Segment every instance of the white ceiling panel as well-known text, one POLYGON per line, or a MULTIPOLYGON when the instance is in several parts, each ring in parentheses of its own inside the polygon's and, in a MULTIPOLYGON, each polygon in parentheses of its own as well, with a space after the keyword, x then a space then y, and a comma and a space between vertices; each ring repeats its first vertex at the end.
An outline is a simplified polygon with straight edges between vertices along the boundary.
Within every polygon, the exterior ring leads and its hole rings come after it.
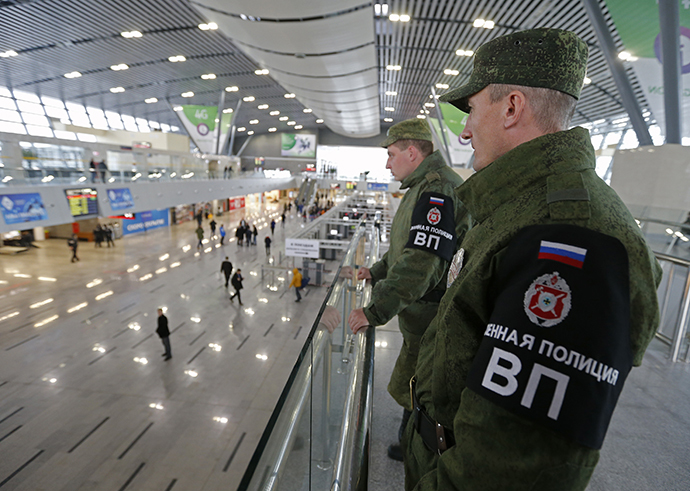
POLYGON ((300 58, 293 56, 279 55, 252 48, 245 49, 245 53, 258 61, 261 66, 270 70, 276 70, 295 75, 308 75, 314 77, 336 77, 350 72, 354 66, 358 72, 369 67, 374 71, 378 68, 375 51, 372 44, 362 48, 338 54, 324 56, 300 58))
MULTIPOLYGON (((369 12, 369 18, 373 17, 373 4, 359 0, 294 0, 278 2, 274 0, 254 0, 250 2, 243 0, 202 0, 194 2, 196 6, 204 5, 220 11, 237 15, 243 14, 247 16, 262 17, 273 19, 296 19, 317 17, 348 10, 358 7, 362 7, 369 12)), ((215 20, 212 16, 207 20, 215 20)))
MULTIPOLYGON (((361 10, 338 16, 305 22, 250 22, 237 18, 220 15, 215 21, 223 32, 237 42, 250 46, 254 46, 281 53, 295 53, 316 54, 338 52, 375 41, 374 26, 370 10, 361 10)), ((198 9, 206 15, 210 15, 212 11, 202 8, 198 9)))

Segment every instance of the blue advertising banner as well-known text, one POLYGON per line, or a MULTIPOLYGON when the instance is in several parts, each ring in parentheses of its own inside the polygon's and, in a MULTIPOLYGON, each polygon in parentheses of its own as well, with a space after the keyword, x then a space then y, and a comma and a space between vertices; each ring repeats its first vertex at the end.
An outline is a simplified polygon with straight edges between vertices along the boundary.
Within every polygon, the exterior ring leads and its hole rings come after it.
POLYGON ((48 219, 48 215, 42 201, 40 193, 27 193, 25 194, 16 194, 0 195, 0 206, 6 224, 8 225, 48 219))
POLYGON ((162 210, 155 210, 135 214, 135 218, 131 220, 123 220, 123 235, 128 235, 147 231, 148 230, 169 226, 169 209, 164 209, 162 210))
POLYGON ((130 188, 119 188, 115 189, 109 189, 107 192, 111 207, 114 211, 126 209, 134 207, 133 198, 129 189, 130 188))
POLYGON ((367 188, 368 190, 379 191, 387 191, 388 189, 388 184, 384 183, 374 183, 371 182, 367 183, 367 188))

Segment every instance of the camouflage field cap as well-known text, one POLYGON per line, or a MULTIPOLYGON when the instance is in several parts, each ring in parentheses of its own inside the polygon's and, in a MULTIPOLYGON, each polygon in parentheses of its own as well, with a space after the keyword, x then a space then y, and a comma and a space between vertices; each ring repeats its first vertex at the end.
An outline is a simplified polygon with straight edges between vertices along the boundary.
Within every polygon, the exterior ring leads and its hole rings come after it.
POLYGON ((491 84, 507 84, 554 89, 570 95, 578 100, 582 88, 587 66, 588 50, 587 44, 573 32, 558 29, 538 28, 514 33, 496 38, 478 48, 475 54, 473 71, 467 83, 441 96, 441 101, 450 103, 468 113, 467 99, 491 84))
POLYGON ((387 132, 387 138, 379 145, 385 148, 400 140, 412 139, 415 140, 433 141, 431 132, 428 124, 425 119, 416 119, 405 120, 390 127, 387 132))

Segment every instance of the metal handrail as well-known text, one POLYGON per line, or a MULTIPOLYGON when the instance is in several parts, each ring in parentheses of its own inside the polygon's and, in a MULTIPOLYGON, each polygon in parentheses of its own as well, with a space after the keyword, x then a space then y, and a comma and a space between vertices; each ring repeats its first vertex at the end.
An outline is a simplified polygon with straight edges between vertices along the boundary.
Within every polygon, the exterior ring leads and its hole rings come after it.
MULTIPOLYGON (((344 415, 330 490, 335 491, 358 489, 363 481, 367 480, 367 475, 362 473, 369 467, 364 464, 369 455, 368 448, 370 428, 373 408, 373 388, 375 329, 367 328, 362 335, 354 337, 355 353, 344 409, 344 415)), ((373 235, 372 247, 366 267, 371 267, 378 259, 379 245, 379 232, 375 229, 373 235)), ((372 285, 368 283, 364 288, 358 307, 368 306, 371 297, 372 285)))
POLYGON ((291 442, 295 439, 300 418, 307 404, 315 367, 324 361, 325 348, 329 346, 330 334, 327 330, 319 328, 321 317, 327 307, 337 305, 340 297, 346 292, 344 283, 350 280, 340 275, 343 266, 354 266, 354 253, 350 253, 350 249, 355 250, 363 236, 366 227, 359 226, 351 244, 321 307, 310 333, 282 393, 240 484, 238 490, 260 489, 267 491, 275 489, 286 466, 291 442), (260 479, 253 479, 256 468, 266 468, 270 470, 260 479), (266 452, 270 442, 278 442, 273 451, 266 452), (307 356, 312 346, 312 363, 308 361, 307 356), (348 265, 347 260, 353 263, 348 265))
MULTIPOLYGON (((686 279, 680 309, 681 314, 679 321, 675 327, 675 332, 672 339, 663 334, 657 330, 656 336, 663 341, 671 344, 671 360, 676 363, 680 357, 680 352, 687 329, 688 319, 690 316, 690 261, 661 253, 655 253, 656 259, 685 267, 689 270, 686 279)), ((661 316, 659 324, 659 330, 664 326, 673 277, 673 269, 671 269, 668 276, 666 293, 661 310, 661 316)))

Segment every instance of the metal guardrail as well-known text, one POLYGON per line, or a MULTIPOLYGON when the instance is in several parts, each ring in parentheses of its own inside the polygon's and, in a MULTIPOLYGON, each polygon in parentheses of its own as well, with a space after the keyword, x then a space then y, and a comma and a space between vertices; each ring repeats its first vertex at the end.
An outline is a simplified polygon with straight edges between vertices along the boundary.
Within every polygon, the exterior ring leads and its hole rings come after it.
MULTIPOLYGON (((271 416, 238 489, 268 491, 289 488, 301 487, 285 477, 286 472, 294 473, 296 466, 288 464, 306 411, 310 409, 309 458, 305 476, 298 476, 312 483, 311 467, 319 468, 321 477, 335 463, 333 475, 339 482, 351 482, 358 479, 364 458, 368 458, 368 426, 361 426, 362 421, 370 422, 373 372, 374 329, 362 336, 353 337, 354 362, 332 358, 331 353, 346 349, 345 345, 333 344, 334 336, 320 324, 327 317, 337 313, 341 304, 353 295, 351 274, 342 274, 345 267, 355 268, 358 261, 363 262, 363 249, 366 226, 361 222, 322 305, 303 348, 271 416), (333 458, 329 435, 333 424, 332 398, 341 396, 344 391, 346 395, 340 434, 354 440, 338 444, 338 450, 333 458), (331 370, 333 362, 341 362, 348 367, 350 376, 345 389, 333 384, 335 376, 341 377, 346 372, 331 370), (320 414, 313 414, 317 405, 314 398, 320 400, 320 414), (323 386, 317 386, 319 370, 323 377, 323 386)), ((359 305, 368 300, 369 287, 356 289, 361 293, 359 305)), ((343 315, 339 323, 344 332, 347 326, 343 315)), ((369 260, 374 261, 378 258, 375 252, 369 260)), ((342 486, 337 489, 350 489, 342 486)))
POLYGON ((668 318, 670 309, 672 288, 675 275, 675 268, 670 267, 666 276, 666 283, 664 296, 664 300, 660 309, 660 319, 659 326, 656 336, 661 340, 671 346, 671 355, 670 357, 673 362, 682 361, 689 362, 690 349, 686 350, 684 358, 680 361, 680 352, 684 344, 690 341, 688 338, 688 322, 690 314, 690 261, 665 254, 659 253, 655 253, 656 258, 661 262, 665 262, 685 268, 685 282, 678 313, 679 319, 674 328, 673 333, 670 337, 662 332, 668 318))

